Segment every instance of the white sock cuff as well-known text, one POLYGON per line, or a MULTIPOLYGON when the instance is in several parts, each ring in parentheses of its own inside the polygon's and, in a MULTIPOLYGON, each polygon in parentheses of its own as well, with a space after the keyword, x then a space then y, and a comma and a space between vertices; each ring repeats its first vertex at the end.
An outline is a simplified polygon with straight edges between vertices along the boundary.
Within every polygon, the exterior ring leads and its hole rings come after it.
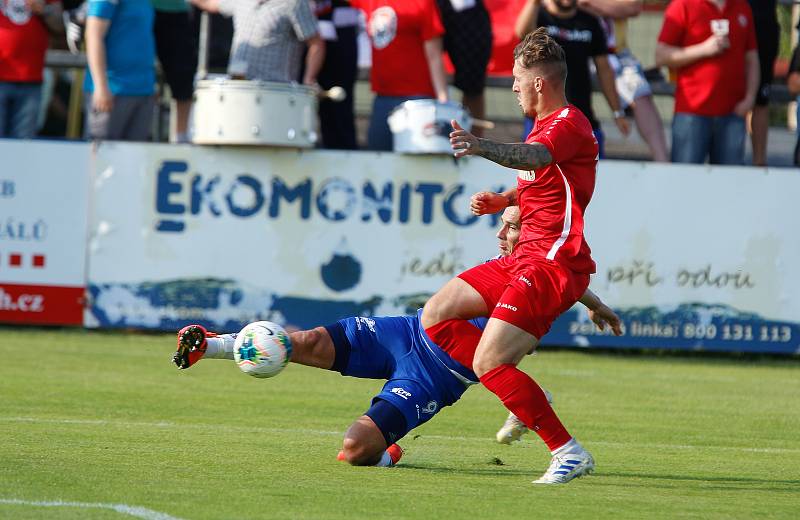
POLYGON ((585 450, 580 443, 573 437, 566 443, 560 447, 556 449, 551 452, 552 455, 559 455, 568 453, 572 453, 581 452, 585 450))

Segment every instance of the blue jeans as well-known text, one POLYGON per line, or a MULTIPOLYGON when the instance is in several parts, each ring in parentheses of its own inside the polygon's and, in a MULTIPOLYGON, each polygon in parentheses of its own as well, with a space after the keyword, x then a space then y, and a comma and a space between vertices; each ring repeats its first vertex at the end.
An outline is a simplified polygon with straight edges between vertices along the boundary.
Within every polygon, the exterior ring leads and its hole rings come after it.
POLYGON ((376 95, 373 102, 372 112, 368 132, 368 149, 375 151, 393 151, 393 136, 389 127, 387 119, 393 109, 406 101, 414 99, 429 99, 425 96, 393 97, 376 95))
POLYGON ((672 143, 671 158, 672 162, 702 164, 708 158, 710 164, 734 165, 744 165, 745 137, 745 124, 744 119, 734 114, 724 116, 712 117, 683 113, 676 113, 673 118, 672 129, 672 143))
POLYGON ((0 82, 0 137, 23 138, 29 139, 35 137, 38 129, 37 124, 42 88, 41 83, 26 83, 0 82))

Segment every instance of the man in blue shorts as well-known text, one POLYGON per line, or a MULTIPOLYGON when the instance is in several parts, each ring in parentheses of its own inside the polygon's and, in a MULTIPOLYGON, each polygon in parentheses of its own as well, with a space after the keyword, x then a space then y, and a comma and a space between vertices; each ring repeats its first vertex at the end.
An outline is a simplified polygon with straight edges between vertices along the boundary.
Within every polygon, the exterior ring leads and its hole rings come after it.
MULTIPOLYGON (((420 323, 420 309, 415 316, 365 317, 346 318, 328 326, 290 333, 292 348, 291 362, 339 372, 345 376, 388 380, 381 392, 373 398, 370 408, 350 426, 345 434, 339 458, 355 465, 393 466, 398 462, 403 452, 396 442, 413 429, 429 420, 442 408, 456 402, 468 387, 480 382, 475 373, 453 359, 430 340, 420 323)), ((178 348, 172 360, 181 369, 188 368, 200 359, 232 359, 236 334, 219 335, 206 331, 201 325, 189 325, 178 332, 178 348)), ((505 210, 498 233, 500 257, 510 254, 519 237, 520 220, 519 207, 511 206, 505 210)), ((580 301, 589 308, 590 317, 601 329, 607 325, 620 334, 620 319, 589 290, 580 301)), ((471 320, 480 329, 484 329, 486 318, 471 320)))

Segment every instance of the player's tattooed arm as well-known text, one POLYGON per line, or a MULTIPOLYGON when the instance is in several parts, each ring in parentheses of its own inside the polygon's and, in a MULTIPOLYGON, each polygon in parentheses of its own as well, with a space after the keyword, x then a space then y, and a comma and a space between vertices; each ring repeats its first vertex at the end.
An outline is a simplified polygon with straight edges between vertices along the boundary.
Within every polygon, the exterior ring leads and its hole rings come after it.
POLYGON ((552 157, 547 147, 541 143, 535 142, 530 144, 526 143, 500 143, 485 139, 478 139, 478 151, 476 155, 481 156, 496 163, 509 168, 521 170, 530 170, 539 168, 547 165, 552 162, 552 157))

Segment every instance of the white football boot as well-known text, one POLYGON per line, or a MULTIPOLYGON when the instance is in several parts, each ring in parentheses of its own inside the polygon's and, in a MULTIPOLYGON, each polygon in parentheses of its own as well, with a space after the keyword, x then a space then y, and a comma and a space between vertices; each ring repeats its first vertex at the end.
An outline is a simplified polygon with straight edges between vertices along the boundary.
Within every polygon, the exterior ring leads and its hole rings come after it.
MULTIPOLYGON (((521 439, 522 436, 530 430, 510 411, 509 415, 505 422, 496 435, 497 442, 503 444, 510 444, 521 439)), ((548 390, 543 390, 546 396, 548 402, 552 405, 553 401, 552 395, 548 390)))
POLYGON ((538 479, 532 482, 535 484, 564 484, 576 478, 593 473, 595 464, 593 458, 589 452, 581 447, 579 452, 554 455, 547 471, 538 479))

